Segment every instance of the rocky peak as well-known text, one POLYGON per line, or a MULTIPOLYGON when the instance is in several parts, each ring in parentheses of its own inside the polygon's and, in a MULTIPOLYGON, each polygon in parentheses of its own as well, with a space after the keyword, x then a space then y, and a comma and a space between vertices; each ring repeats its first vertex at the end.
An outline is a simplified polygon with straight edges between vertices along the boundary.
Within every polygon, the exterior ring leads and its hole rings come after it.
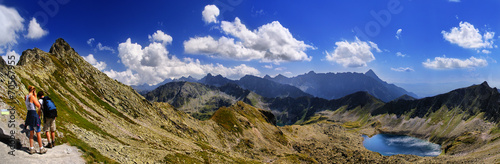
POLYGON ((23 52, 17 65, 22 66, 29 66, 34 65, 39 66, 35 68, 42 68, 47 69, 52 71, 57 69, 63 71, 59 69, 69 70, 82 78, 96 76, 91 73, 100 74, 104 74, 98 70, 87 62, 86 62, 84 58, 79 55, 67 42, 60 38, 55 41, 55 42, 50 49, 49 53, 43 51, 37 48, 27 50, 23 52))
POLYGON ((274 78, 277 79, 287 79, 287 77, 281 74, 279 74, 274 78))
POLYGON ((63 56, 73 55, 75 52, 75 51, 64 39, 60 38, 58 39, 57 39, 50 49, 49 53, 56 55, 59 58, 63 56))
POLYGON ((264 79, 273 79, 268 75, 266 74, 264 77, 264 79))
POLYGON ((21 57, 20 55, 20 59, 17 64, 19 66, 24 66, 28 64, 29 63, 35 63, 33 64, 39 63, 43 65, 47 65, 49 63, 46 63, 51 61, 47 53, 37 48, 33 48, 35 49, 30 49, 23 51, 21 57))
POLYGON ((195 82, 199 81, 191 76, 186 77, 182 76, 181 78, 175 79, 171 81, 176 82, 180 82, 184 81, 189 82, 195 82))
POLYGON ((382 81, 375 73, 375 72, 371 69, 365 73, 365 75, 374 79, 380 82, 382 82, 382 81))
POLYGON ((480 85, 484 87, 491 88, 488 84, 487 81, 484 81, 484 82, 480 84, 480 85))
POLYGON ((221 75, 213 76, 213 75, 209 73, 209 74, 197 82, 199 82, 208 85, 219 87, 231 82, 233 82, 232 81, 226 78, 221 75))
POLYGON ((474 95, 478 95, 487 96, 494 93, 495 89, 490 87, 488 83, 485 80, 483 83, 476 85, 471 86, 466 88, 463 88, 455 90, 456 91, 460 91, 462 90, 467 93, 474 93, 474 95))

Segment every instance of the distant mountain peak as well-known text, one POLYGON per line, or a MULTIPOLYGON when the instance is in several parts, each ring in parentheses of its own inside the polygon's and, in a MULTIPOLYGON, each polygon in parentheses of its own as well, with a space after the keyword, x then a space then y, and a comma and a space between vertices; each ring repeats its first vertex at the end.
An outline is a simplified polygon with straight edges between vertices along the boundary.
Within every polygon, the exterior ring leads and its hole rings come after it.
POLYGON ((181 78, 172 80, 172 81, 176 82, 183 81, 192 82, 196 82, 199 81, 191 76, 186 77, 182 76, 181 78))
POLYGON ((266 74, 264 77, 264 79, 273 79, 268 75, 266 74))
POLYGON ((486 87, 491 88, 487 82, 488 81, 485 81, 479 85, 486 87))
POLYGON ((209 74, 198 81, 197 82, 208 85, 215 86, 219 87, 231 82, 233 82, 232 81, 226 78, 219 74, 217 76, 213 76, 213 75, 209 73, 209 74))
POLYGON ((365 75, 370 77, 376 80, 381 81, 382 81, 375 73, 371 68, 370 70, 365 73, 365 75))
POLYGON ((311 75, 312 74, 317 74, 315 72, 311 70, 311 72, 310 70, 307 74, 311 75))

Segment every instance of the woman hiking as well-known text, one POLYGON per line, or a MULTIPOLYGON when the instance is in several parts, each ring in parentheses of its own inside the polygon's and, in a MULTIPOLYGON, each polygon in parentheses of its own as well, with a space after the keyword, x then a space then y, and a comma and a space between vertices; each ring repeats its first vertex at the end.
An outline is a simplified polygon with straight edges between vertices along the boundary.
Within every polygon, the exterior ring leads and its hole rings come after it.
POLYGON ((41 123, 40 117, 41 111, 41 107, 36 97, 36 90, 34 86, 30 86, 28 87, 29 93, 25 98, 25 102, 26 106, 28 112, 26 117, 25 124, 26 125, 30 127, 30 135, 29 139, 30 145, 29 152, 30 154, 34 154, 35 152, 33 144, 34 144, 34 134, 36 131, 39 146, 40 148, 38 152, 38 153, 43 154, 47 152, 47 151, 43 146, 41 138, 41 133, 40 135, 41 127, 40 129, 41 123), (35 106, 40 110, 36 110, 35 106))

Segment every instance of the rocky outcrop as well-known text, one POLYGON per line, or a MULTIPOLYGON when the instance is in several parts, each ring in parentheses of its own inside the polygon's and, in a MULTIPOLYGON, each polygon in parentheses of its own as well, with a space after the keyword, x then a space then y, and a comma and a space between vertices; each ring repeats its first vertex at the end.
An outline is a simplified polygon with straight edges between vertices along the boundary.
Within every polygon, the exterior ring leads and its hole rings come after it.
POLYGON ((2 74, 6 72, 8 68, 7 69, 7 64, 4 60, 3 57, 0 57, 0 73, 2 74))
POLYGON ((51 47, 49 53, 53 54, 57 57, 60 58, 64 58, 68 59, 75 58, 77 54, 76 53, 76 52, 64 39, 60 38, 55 41, 55 42, 51 47))
POLYGON ((7 66, 6 62, 5 62, 3 58, 4 57, 0 58, 0 68, 3 68, 7 66))

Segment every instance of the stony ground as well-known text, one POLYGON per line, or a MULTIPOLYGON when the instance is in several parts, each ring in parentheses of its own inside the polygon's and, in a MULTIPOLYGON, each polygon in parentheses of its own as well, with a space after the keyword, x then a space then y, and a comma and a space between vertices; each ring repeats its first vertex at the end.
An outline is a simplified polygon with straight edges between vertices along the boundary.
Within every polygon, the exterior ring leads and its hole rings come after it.
POLYGON ((81 156, 81 152, 75 147, 70 146, 65 144, 57 146, 48 150, 46 154, 33 154, 31 155, 24 150, 17 150, 14 152, 15 156, 8 154, 10 150, 9 146, 3 143, 0 143, 0 155, 1 163, 7 163, 5 164, 11 163, 22 164, 47 163, 70 164, 76 164, 85 163, 84 159, 81 156))
MULTIPOLYGON (((82 157, 81 158, 82 154, 78 148, 66 144, 58 145, 53 148, 49 149, 46 154, 30 154, 27 152, 29 145, 29 140, 19 127, 21 120, 17 119, 16 120, 17 125, 15 129, 16 131, 15 138, 21 143, 21 147, 16 148, 12 155, 8 152, 12 151, 9 144, 9 138, 6 138, 11 130, 15 130, 13 128, 9 128, 7 123, 10 120, 9 115, 0 115, 0 138, 2 142, 0 142, 0 163, 10 164, 11 163, 21 164, 44 163, 63 163, 74 164, 85 163, 85 161, 82 157)), ((38 145, 35 141, 35 149, 38 149, 38 145)), ((47 142, 44 138, 43 141, 45 145, 47 142)))

